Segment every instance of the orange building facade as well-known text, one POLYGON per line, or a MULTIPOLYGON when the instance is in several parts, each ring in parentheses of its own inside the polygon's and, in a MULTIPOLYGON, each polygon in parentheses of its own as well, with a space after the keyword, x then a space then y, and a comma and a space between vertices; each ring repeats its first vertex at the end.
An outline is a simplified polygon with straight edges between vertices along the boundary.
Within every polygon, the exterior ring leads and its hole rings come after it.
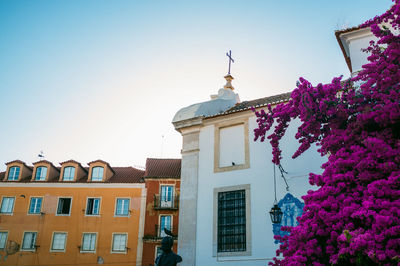
POLYGON ((146 162, 146 168, 144 178, 147 193, 146 198, 145 227, 144 225, 143 247, 142 266, 154 266, 155 258, 162 252, 160 248, 162 236, 165 236, 164 228, 172 232, 174 241, 173 250, 177 253, 177 244, 179 217, 179 205, 180 183, 181 163, 181 159, 153 159, 149 158, 146 162))
POLYGON ((7 163, 7 171, 0 174, 0 265, 92 265, 96 264, 113 265, 141 265, 142 260, 146 198, 146 189, 143 181, 144 171, 131 167, 112 167, 106 162, 99 160, 89 163, 88 167, 84 167, 78 162, 72 160, 60 163, 60 167, 56 167, 50 162, 43 160, 35 163, 31 166, 27 166, 24 162, 17 160, 7 163))

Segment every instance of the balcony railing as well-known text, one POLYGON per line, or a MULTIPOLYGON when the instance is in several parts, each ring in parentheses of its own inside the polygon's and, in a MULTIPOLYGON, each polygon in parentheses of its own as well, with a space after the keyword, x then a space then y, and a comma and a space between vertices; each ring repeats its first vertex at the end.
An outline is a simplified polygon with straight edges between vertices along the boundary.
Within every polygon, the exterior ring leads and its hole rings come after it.
POLYGON ((179 196, 172 196, 170 200, 169 200, 165 197, 160 197, 160 195, 159 194, 155 194, 154 197, 154 209, 164 209, 177 210, 179 207, 179 196))
MULTIPOLYGON (((168 235, 164 232, 164 228, 161 228, 160 225, 156 224, 154 233, 150 234, 145 234, 143 238, 145 240, 155 240, 163 238, 164 237, 168 235)), ((177 227, 176 229, 171 227, 170 229, 166 228, 172 232, 173 238, 174 239, 176 240, 177 239, 177 227), (176 231, 174 231, 175 229, 176 231)))

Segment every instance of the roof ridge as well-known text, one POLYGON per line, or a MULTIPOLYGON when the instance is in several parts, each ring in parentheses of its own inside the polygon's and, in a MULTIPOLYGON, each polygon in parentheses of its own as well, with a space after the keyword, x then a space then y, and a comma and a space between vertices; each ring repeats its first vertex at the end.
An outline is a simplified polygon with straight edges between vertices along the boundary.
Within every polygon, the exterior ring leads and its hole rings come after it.
POLYGON ((291 92, 287 92, 279 94, 255 99, 254 100, 246 101, 239 103, 229 109, 219 113, 212 115, 204 117, 206 118, 210 118, 233 113, 249 110, 253 107, 257 108, 266 106, 270 104, 276 104, 284 102, 289 100, 291 95, 291 92), (260 101, 260 103, 257 102, 260 101))

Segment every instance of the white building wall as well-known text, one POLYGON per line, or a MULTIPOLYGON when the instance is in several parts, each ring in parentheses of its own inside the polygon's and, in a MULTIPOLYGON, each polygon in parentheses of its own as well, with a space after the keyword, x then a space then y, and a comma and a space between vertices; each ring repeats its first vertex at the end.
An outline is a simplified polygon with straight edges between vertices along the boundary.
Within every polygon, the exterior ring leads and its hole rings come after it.
MULTIPOLYGON (((267 142, 262 143, 253 141, 254 137, 253 130, 256 126, 256 117, 252 113, 249 122, 249 136, 250 168, 246 169, 214 173, 214 125, 205 126, 201 129, 199 139, 199 161, 198 188, 196 237, 196 265, 267 265, 267 261, 273 258, 278 245, 274 244, 272 225, 269 214, 274 201, 273 169, 271 145, 267 142), (213 257, 213 194, 214 188, 250 184, 251 210, 251 256, 245 256, 213 257)), ((295 127, 290 127, 290 137, 286 136, 281 142, 284 158, 282 165, 288 173, 287 177, 292 195, 300 199, 311 187, 308 183, 308 172, 321 173, 320 167, 324 161, 317 153, 315 147, 294 161, 290 158, 299 145, 294 138, 295 127)), ((285 185, 277 170, 277 186, 278 202, 286 193, 285 185)))
POLYGON ((363 52, 362 50, 368 47, 371 40, 378 40, 373 36, 371 32, 370 34, 365 34, 351 40, 350 44, 349 42, 350 57, 352 64, 352 68, 353 72, 357 72, 361 70, 362 69, 362 65, 366 64, 368 62, 367 57, 371 54, 369 53, 363 52))
POLYGON ((244 140, 245 142, 244 133, 244 125, 243 124, 222 128, 220 131, 220 156, 219 167, 223 167, 232 166, 232 163, 235 163, 237 165, 245 163, 245 149, 244 140))
POLYGON ((368 47, 371 40, 377 41, 377 38, 373 34, 369 28, 365 28, 361 29, 358 29, 343 33, 339 36, 343 45, 346 55, 350 58, 353 75, 362 69, 362 65, 366 64, 368 62, 367 57, 371 54, 363 51, 362 50, 368 47))

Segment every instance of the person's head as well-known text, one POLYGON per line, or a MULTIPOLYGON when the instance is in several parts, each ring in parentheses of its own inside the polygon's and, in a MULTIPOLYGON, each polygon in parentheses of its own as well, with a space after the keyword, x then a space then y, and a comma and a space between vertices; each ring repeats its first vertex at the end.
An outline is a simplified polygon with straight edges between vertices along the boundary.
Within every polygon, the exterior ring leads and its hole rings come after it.
POLYGON ((163 238, 161 242, 161 248, 164 252, 168 252, 172 250, 171 249, 173 245, 173 239, 169 236, 167 236, 163 238))

